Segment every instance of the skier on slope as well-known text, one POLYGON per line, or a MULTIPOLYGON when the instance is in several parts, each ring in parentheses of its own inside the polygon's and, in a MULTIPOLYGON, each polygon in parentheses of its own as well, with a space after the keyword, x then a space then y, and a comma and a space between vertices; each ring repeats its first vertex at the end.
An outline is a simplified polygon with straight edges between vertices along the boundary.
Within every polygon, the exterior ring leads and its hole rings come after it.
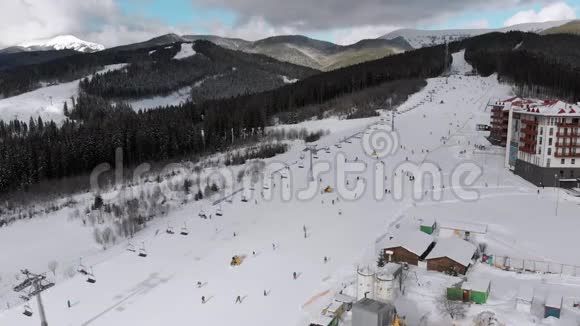
POLYGON ((205 304, 206 302, 205 296, 202 296, 201 299, 202 304, 205 304))

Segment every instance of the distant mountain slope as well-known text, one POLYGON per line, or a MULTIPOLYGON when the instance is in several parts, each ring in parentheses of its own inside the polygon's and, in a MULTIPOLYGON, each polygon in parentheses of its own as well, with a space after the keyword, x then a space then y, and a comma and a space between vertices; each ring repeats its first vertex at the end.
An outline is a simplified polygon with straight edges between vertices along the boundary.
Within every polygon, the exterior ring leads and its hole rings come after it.
POLYGON ((543 35, 554 34, 580 34, 580 20, 574 20, 560 26, 554 27, 547 29, 542 32, 543 35))
POLYGON ((552 21, 537 23, 527 23, 494 29, 459 29, 437 30, 403 29, 396 30, 380 37, 382 39, 394 39, 400 37, 404 38, 408 42, 415 48, 417 48, 456 41, 483 34, 494 32, 501 32, 516 31, 540 33, 545 30, 566 24, 569 20, 552 21))
POLYGON ((317 40, 299 35, 287 35, 268 38, 254 42, 242 50, 247 52, 258 53, 273 57, 279 60, 306 66, 325 71, 333 69, 380 58, 390 54, 402 52, 412 47, 403 39, 389 40, 364 40, 352 45, 343 46, 324 41, 317 40))
POLYGON ((412 49, 411 45, 402 38, 396 38, 392 40, 373 39, 369 40, 363 40, 351 45, 345 46, 338 45, 330 42, 318 40, 299 35, 288 35, 276 36, 254 41, 249 41, 237 38, 229 38, 210 35, 187 35, 179 36, 175 34, 168 34, 147 41, 108 49, 107 51, 132 50, 162 45, 167 45, 177 42, 191 42, 199 40, 206 40, 227 49, 265 55, 280 61, 287 62, 320 70, 329 70, 379 58, 412 49))
POLYGON ((59 50, 73 50, 79 52, 83 52, 87 53, 101 51, 105 49, 103 45, 82 40, 72 35, 61 35, 49 39, 45 39, 29 41, 1 50, 0 53, 12 53, 36 51, 59 50))

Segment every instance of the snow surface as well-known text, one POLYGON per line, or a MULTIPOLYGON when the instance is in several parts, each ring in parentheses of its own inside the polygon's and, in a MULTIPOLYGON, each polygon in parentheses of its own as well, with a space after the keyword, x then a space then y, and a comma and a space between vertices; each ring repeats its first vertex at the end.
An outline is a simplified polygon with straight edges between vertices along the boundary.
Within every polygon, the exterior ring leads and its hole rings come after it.
POLYGON ((284 75, 282 75, 280 76, 285 84, 291 84, 296 82, 300 79, 291 79, 284 75))
POLYGON ((135 111, 141 110, 145 110, 162 106, 178 105, 186 102, 190 99, 191 91, 191 87, 187 86, 176 91, 168 95, 164 96, 156 96, 151 98, 147 98, 136 100, 132 100, 126 102, 130 104, 135 111))
POLYGON ((186 58, 192 56, 196 54, 196 52, 193 48, 193 44, 191 43, 181 43, 180 46, 180 51, 172 58, 177 60, 186 58))
POLYGON ((35 48, 50 48, 56 50, 70 49, 81 52, 90 52, 101 51, 105 49, 103 45, 95 43, 84 41, 72 35, 61 35, 49 39, 45 39, 29 41, 18 44, 17 46, 25 48, 29 48, 32 50, 35 48))
MULTIPOLYGON (((71 97, 78 95, 78 85, 81 78, 73 81, 49 86, 45 86, 32 91, 8 98, 0 99, 0 119, 5 121, 16 119, 23 121, 28 122, 31 117, 36 118, 40 117, 45 121, 53 120, 58 123, 63 121, 65 117, 63 111, 64 102, 67 102, 68 107, 72 109, 72 102, 71 97)), ((106 66, 96 73, 103 73, 108 71, 122 69, 128 64, 115 64, 106 66)))
POLYGON ((419 48, 425 46, 430 46, 458 40, 483 34, 494 32, 501 32, 518 31, 539 33, 550 28, 560 26, 570 21, 571 20, 563 20, 559 21, 552 21, 533 23, 526 23, 494 29, 459 29, 437 30, 400 29, 394 31, 380 37, 386 39, 393 39, 401 36, 415 48, 419 48))
MULTIPOLYGON (((201 208, 210 211, 211 202, 207 200, 179 205, 165 217, 156 219, 133 239, 133 243, 145 242, 149 254, 146 259, 124 250, 124 244, 93 254, 98 248, 83 237, 91 230, 77 221, 67 222, 61 212, 48 214, 40 220, 21 221, 0 230, 0 248, 10 248, 10 258, 0 255, 1 282, 9 290, 19 269, 32 263, 40 268, 52 259, 69 259, 82 256, 85 263, 93 267, 98 282, 90 285, 81 274, 59 283, 42 294, 50 325, 271 325, 273 321, 292 326, 304 325, 321 317, 320 312, 331 303, 336 292, 356 296, 356 267, 376 265, 377 243, 396 228, 418 227, 419 219, 426 216, 444 217, 489 225, 485 238, 489 253, 548 260, 580 265, 578 230, 580 226, 578 215, 580 199, 552 189, 540 190, 503 168, 503 149, 492 147, 484 151, 474 149, 473 144, 488 144, 485 132, 476 131, 475 124, 489 122, 488 101, 511 96, 511 88, 497 83, 497 77, 454 76, 429 79, 426 87, 398 108, 396 126, 402 148, 383 161, 389 181, 401 162, 437 162, 445 176, 450 176, 460 162, 475 162, 484 167, 483 174, 470 189, 479 191, 479 199, 468 201, 458 199, 448 180, 431 192, 443 194, 441 200, 431 198, 411 199, 415 192, 408 182, 403 201, 388 196, 376 201, 371 187, 352 200, 318 192, 312 200, 274 198, 268 202, 254 190, 254 200, 245 203, 240 200, 241 192, 220 205, 225 215, 206 220, 197 217, 201 208), (177 227, 185 222, 189 225, 190 236, 168 235, 162 231, 168 223, 177 227), (37 251, 57 239, 75 244, 54 248, 58 253, 37 251), (56 224, 51 235, 41 237, 42 220, 56 224), (229 267, 232 255, 247 255, 241 266, 229 267), (28 229, 34 237, 6 236, 13 232, 24 235, 28 229), (244 298, 242 304, 234 304, 237 296, 244 298), (66 299, 74 303, 73 308, 66 308, 66 299), (553 210, 559 196, 558 216, 553 210), (200 289, 195 284, 199 281, 204 284, 200 289), (309 235, 304 238, 303 226, 309 235), (208 302, 201 304, 202 295, 208 302)), ((532 287, 537 294, 559 293, 564 296, 562 319, 548 321, 553 325, 576 325, 580 314, 571 304, 580 296, 580 277, 573 276, 506 271, 477 262, 468 273, 469 279, 491 279, 492 288, 488 304, 467 306, 467 319, 452 321, 437 311, 437 302, 448 286, 458 283, 461 279, 411 266, 405 285, 405 293, 393 301, 399 314, 406 316, 408 325, 473 325, 472 318, 482 311, 493 311, 504 325, 534 325, 542 321, 540 316, 514 310, 518 288, 523 285, 532 287)), ((354 120, 327 119, 274 128, 297 128, 330 129, 332 133, 316 142, 319 148, 330 146, 332 153, 319 152, 320 160, 331 162, 331 171, 320 175, 322 185, 333 184, 337 165, 333 160, 340 150, 351 161, 357 158, 372 167, 377 160, 364 154, 359 141, 345 142, 339 150, 334 144, 379 122, 382 117, 354 120)), ((307 185, 307 169, 295 165, 304 147, 296 141, 289 151, 266 161, 289 164, 288 178, 283 179, 269 167, 274 188, 279 191, 292 185, 300 190, 307 185)), ((38 312, 29 318, 22 315, 22 303, 10 301, 13 308, 0 313, 0 325, 39 325, 38 312)), ((375 171, 371 168, 359 175, 369 181, 375 171)), ((342 325, 352 325, 350 314, 346 314, 342 325)), ((454 55, 454 66, 462 61, 459 53, 454 55)), ((112 200, 113 196, 105 193, 105 200, 112 200)), ((348 177, 354 183, 355 174, 348 177)))

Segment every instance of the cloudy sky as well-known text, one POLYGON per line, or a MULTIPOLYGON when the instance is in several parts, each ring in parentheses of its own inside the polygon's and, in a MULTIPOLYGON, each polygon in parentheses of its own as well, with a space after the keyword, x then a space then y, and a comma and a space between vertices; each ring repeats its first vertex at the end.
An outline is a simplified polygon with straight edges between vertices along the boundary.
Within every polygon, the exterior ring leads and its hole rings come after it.
POLYGON ((62 34, 72 34, 80 38, 110 46, 140 41, 166 33, 191 34, 214 34, 252 40, 279 34, 301 34, 342 44, 349 44, 365 38, 375 38, 401 27, 432 29, 501 27, 521 23, 576 18, 580 12, 580 0, 357 0, 0 0, 0 48, 25 41, 46 38, 62 34))

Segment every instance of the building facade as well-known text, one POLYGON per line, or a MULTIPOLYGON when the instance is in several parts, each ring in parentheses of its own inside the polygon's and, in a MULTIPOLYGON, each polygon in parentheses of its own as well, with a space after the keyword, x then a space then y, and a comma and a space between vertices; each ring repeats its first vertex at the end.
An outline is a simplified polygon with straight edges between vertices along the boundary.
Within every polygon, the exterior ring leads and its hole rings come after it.
POLYGON ((497 102, 492 109, 492 132, 489 138, 503 139, 505 133, 506 142, 500 141, 496 143, 506 147, 506 165, 518 175, 538 186, 556 186, 568 188, 577 187, 580 180, 580 106, 560 101, 538 101, 526 99, 515 98, 497 102), (496 107, 501 108, 501 120, 493 111, 496 107), (504 122, 504 118, 507 114, 507 123, 504 122))

